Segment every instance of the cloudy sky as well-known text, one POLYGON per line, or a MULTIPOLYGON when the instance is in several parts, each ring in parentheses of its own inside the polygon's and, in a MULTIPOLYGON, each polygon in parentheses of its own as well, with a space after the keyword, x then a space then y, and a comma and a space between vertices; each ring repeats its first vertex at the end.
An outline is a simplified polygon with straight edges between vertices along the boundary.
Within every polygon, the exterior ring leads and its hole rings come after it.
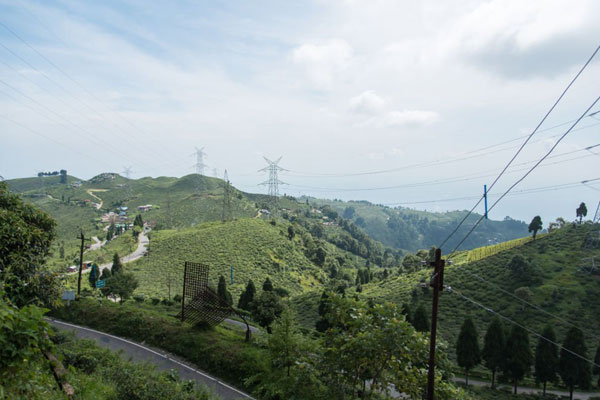
MULTIPOLYGON (((67 169, 70 174, 86 179, 105 171, 119 172, 131 165, 133 176, 181 176, 194 172, 194 147, 205 148, 206 175, 222 175, 226 168, 234 185, 245 191, 266 192, 263 156, 281 160, 281 193, 370 201, 438 211, 471 208, 485 183, 489 185, 600 43, 599 1, 388 1, 384 0, 310 1, 181 1, 177 2, 121 1, 0 1, 0 174, 6 179, 35 175, 39 171, 67 169)), ((600 191, 600 147, 600 134, 600 115, 586 116, 547 159, 490 213, 496 220, 508 215, 528 221, 539 213, 546 223, 560 215, 573 220, 578 202, 585 201, 593 217, 600 191)), ((600 94, 600 64, 595 58, 490 194, 492 201, 540 158, 600 94)))

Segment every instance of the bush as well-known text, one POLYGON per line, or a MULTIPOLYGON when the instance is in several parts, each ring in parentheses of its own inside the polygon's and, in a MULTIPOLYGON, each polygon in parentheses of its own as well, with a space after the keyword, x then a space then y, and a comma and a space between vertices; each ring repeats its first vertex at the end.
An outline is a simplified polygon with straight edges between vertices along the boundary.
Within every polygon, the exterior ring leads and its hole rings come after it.
POLYGON ((134 295, 133 298, 136 302, 141 303, 145 301, 145 297, 142 293, 141 295, 134 295))
POLYGON ((161 300, 160 298, 152 297, 151 300, 152 305, 157 305, 159 304, 161 300))

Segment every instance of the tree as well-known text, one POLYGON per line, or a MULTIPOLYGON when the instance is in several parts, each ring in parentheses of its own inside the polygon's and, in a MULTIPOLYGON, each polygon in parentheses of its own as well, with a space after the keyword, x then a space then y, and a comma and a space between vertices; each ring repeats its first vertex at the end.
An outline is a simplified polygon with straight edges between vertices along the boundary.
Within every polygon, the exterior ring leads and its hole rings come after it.
POLYGON ((26 203, 18 196, 10 193, 6 183, 0 181, 0 292, 4 291, 5 295, 14 306, 21 307, 27 304, 34 304, 50 306, 59 300, 59 285, 58 274, 50 272, 45 265, 45 259, 49 253, 51 244, 55 236, 56 222, 47 214, 26 203))
POLYGON ((495 378, 496 372, 500 370, 504 367, 505 355, 505 348, 506 344, 504 330, 502 323, 498 317, 495 317, 490 324, 484 338, 484 346, 482 352, 482 357, 487 368, 492 371, 492 378, 491 387, 495 389, 495 378))
POLYGON ((232 297, 228 290, 227 291, 226 281, 223 275, 222 274, 219 278, 217 293, 218 297, 228 305, 232 305, 233 303, 232 297))
POLYGON ((528 232, 532 232, 533 239, 535 240, 537 232, 543 228, 543 224, 540 216, 535 216, 532 220, 528 227, 528 232))
POLYGON ((138 226, 134 226, 132 230, 132 236, 136 239, 137 239, 139 235, 142 231, 142 230, 143 229, 138 226))
POLYGON ((330 326, 327 316, 330 310, 330 306, 329 301, 330 293, 326 290, 324 290, 320 298, 318 309, 319 318, 315 324, 315 329, 322 333, 328 330, 330 326))
POLYGON ((288 228, 288 236, 289 240, 293 240, 295 233, 294 229, 292 225, 291 224, 288 228))
POLYGON ((101 274, 99 278, 100 280, 104 280, 108 279, 111 275, 111 270, 108 268, 104 268, 101 273, 101 274))
POLYGON ((581 224, 582 222, 582 218, 586 216, 587 216, 587 208, 585 203, 583 201, 576 210, 576 215, 579 219, 579 223, 581 224))
POLYGON ((273 291, 273 285, 269 277, 267 277, 264 282, 262 288, 263 291, 273 291))
POLYGON ((343 213, 343 217, 347 219, 352 219, 355 214, 356 210, 354 207, 350 206, 345 208, 343 213))
POLYGON ((414 313, 412 323, 416 331, 421 332, 428 332, 430 328, 429 323, 428 317, 423 304, 420 304, 414 313))
POLYGON ((283 312, 283 307, 279 298, 272 290, 267 291, 263 290, 261 294, 252 304, 252 313, 254 320, 258 322, 260 326, 264 327, 270 335, 272 332, 270 324, 283 312))
POLYGON ((463 323, 458 338, 456 346, 457 363, 461 367, 465 369, 466 376, 465 379, 465 384, 468 385, 468 371, 480 363, 481 359, 476 328, 471 318, 467 318, 463 323))
MULTIPOLYGON (((530 302, 533 294, 529 288, 529 287, 525 286, 524 287, 520 287, 518 288, 514 291, 514 295, 521 299, 525 302, 530 302)), ((525 306, 523 303, 522 306, 522 310, 523 310, 525 306)))
POLYGON ((407 322, 412 324, 412 312, 408 303, 404 303, 402 306, 401 312, 405 317, 405 319, 407 322))
POLYGON ((247 284, 245 289, 240 296, 238 303, 238 308, 248 311, 252 310, 250 306, 254 300, 254 296, 256 291, 253 281, 250 279, 247 284))
POLYGON ((61 169, 60 172, 60 181, 58 181, 62 184, 67 184, 67 170, 61 169))
POLYGON ((543 338, 541 336, 538 340, 535 353, 535 382, 543 384, 543 396, 545 396, 547 382, 556 382, 559 363, 558 354, 558 349, 555 343, 556 341, 556 336, 552 327, 548 324, 545 328, 542 334, 543 338))
POLYGON ((93 263, 89 274, 88 275, 88 279, 91 287, 95 289, 96 287, 96 283, 99 277, 99 273, 97 265, 93 263))
POLYGON ((112 275, 114 275, 120 273, 123 269, 123 267, 119 257, 118 253, 115 253, 113 256, 113 261, 111 269, 112 275))
POLYGON ((124 300, 129 299, 138 285, 138 281, 133 274, 123 271, 116 273, 113 272, 112 276, 107 280, 106 285, 106 293, 110 295, 114 295, 120 297, 120 304, 122 305, 124 300))
POLYGON ((144 224, 141 214, 137 214, 137 216, 135 218, 133 225, 138 227, 143 228, 144 224))
MULTIPOLYGON (((600 367, 597 366, 600 365, 600 345, 599 345, 596 352, 594 360, 594 364, 593 371, 592 371, 594 375, 600 375, 600 368, 600 367)), ((600 386, 600 376, 599 377, 597 385, 600 386)))
POLYGON ((525 329, 517 325, 513 325, 511 332, 507 340, 506 349, 506 356, 505 373, 512 378, 514 386, 514 394, 517 394, 517 386, 519 381, 529 373, 533 360, 530 347, 529 337, 525 329))
POLYGON ((589 388, 591 379, 591 370, 588 362, 580 357, 586 358, 587 354, 587 350, 583 334, 578 328, 573 327, 568 331, 563 343, 560 353, 559 370, 560 375, 564 383, 569 387, 570 399, 573 400, 573 392, 575 385, 584 390, 589 388))

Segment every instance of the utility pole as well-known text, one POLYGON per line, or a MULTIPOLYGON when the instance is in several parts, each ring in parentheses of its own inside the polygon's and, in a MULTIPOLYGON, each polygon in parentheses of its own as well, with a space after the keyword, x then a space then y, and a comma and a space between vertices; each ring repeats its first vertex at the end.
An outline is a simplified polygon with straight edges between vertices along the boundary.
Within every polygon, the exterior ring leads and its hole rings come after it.
POLYGON ((228 221, 232 219, 231 195, 231 186, 228 177, 227 170, 225 170, 223 179, 224 181, 223 205, 222 214, 222 221, 224 222, 228 221))
POLYGON ((485 214, 485 219, 488 219, 488 206, 487 189, 487 185, 484 185, 484 196, 485 214))
POLYGON ((434 400, 435 368, 435 359, 436 341, 437 325, 438 307, 439 293, 443 288, 443 276, 445 261, 441 259, 441 250, 439 247, 435 252, 435 260, 429 264, 434 267, 434 273, 431 279, 430 284, 433 288, 432 315, 429 362, 428 377, 427 400, 434 400))
POLYGON ((267 181, 260 183, 260 185, 268 185, 268 194, 271 205, 272 203, 273 210, 270 211, 274 214, 279 194, 279 185, 284 183, 278 179, 278 171, 287 171, 278 165, 282 157, 279 157, 276 161, 272 161, 265 157, 263 157, 269 165, 264 168, 259 170, 259 172, 263 172, 267 171, 269 173, 269 177, 267 181))
POLYGON ((80 232, 80 235, 76 238, 81 240, 80 249, 80 262, 78 274, 78 281, 77 294, 79 297, 80 293, 81 285, 81 280, 83 265, 83 257, 84 247, 85 241, 90 241, 90 239, 86 239, 82 229, 80 232))

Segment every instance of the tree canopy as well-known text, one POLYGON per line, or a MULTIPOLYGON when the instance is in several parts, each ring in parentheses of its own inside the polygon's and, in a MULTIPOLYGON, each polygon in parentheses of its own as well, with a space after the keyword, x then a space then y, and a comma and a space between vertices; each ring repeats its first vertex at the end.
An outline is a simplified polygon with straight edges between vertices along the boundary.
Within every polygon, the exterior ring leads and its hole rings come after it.
POLYGON ((464 369, 466 374, 465 381, 468 386, 468 371, 479 364, 481 360, 480 351, 478 340, 478 336, 476 328, 471 318, 467 318, 463 323, 458 338, 456 346, 457 364, 464 369))
POLYGON ((482 352, 482 357, 486 367, 492 371, 492 380, 491 385, 493 389, 495 386, 495 374, 504 367, 505 357, 505 349, 506 343, 504 329, 502 323, 498 317, 495 317, 490 324, 484 338, 484 346, 482 352))
POLYGON ((536 383, 543 383, 543 393, 545 396, 546 386, 547 382, 556 382, 559 364, 558 353, 558 347, 554 344, 556 341, 556 336, 552 327, 548 324, 545 328, 542 334, 543 338, 541 336, 538 340, 535 353, 535 377, 536 383))
POLYGON ((579 221, 581 224, 583 216, 584 217, 587 216, 587 208, 585 203, 583 202, 581 202, 579 206, 576 210, 576 215, 579 219, 581 221, 579 221))
POLYGON ((532 232, 533 239, 537 238, 536 237, 537 232, 543 228, 543 224, 542 220, 540 216, 535 216, 532 220, 528 227, 528 232, 532 232))
POLYGON ((591 371, 589 363, 582 358, 587 357, 587 349, 582 331, 574 327, 568 331, 563 343, 560 353, 559 370, 560 375, 564 383, 568 386, 570 393, 570 398, 572 399, 573 390, 575 386, 585 390, 589 388, 591 380, 591 371))

